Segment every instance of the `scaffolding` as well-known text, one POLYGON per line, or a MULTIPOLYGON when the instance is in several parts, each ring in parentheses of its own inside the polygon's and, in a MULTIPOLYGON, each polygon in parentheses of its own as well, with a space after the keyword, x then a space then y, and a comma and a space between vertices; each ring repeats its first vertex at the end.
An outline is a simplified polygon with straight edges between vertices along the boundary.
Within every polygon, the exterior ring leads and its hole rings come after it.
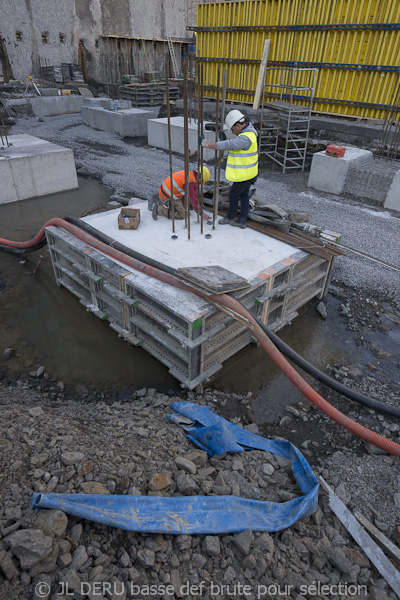
POLYGON ((300 169, 304 171, 305 164, 316 73, 318 69, 306 68, 283 68, 267 67, 265 70, 259 143, 259 153, 265 155, 282 167, 282 172, 292 169, 300 169), (299 100, 304 104, 294 104, 299 100))

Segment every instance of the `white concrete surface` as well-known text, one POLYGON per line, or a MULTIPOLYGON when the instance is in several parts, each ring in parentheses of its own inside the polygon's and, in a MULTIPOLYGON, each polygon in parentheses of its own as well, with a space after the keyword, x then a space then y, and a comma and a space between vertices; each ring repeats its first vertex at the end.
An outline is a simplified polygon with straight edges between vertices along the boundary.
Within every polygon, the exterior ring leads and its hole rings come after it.
POLYGON ((82 220, 128 247, 170 267, 177 268, 218 265, 250 281, 271 266, 295 254, 297 250, 291 246, 280 241, 248 228, 244 230, 227 225, 216 224, 215 229, 205 223, 202 236, 199 223, 197 223, 197 215, 191 210, 191 228, 189 241, 183 220, 175 220, 175 230, 176 240, 172 240, 172 221, 160 216, 154 221, 146 202, 138 199, 129 206, 140 209, 140 224, 138 230, 118 230, 117 218, 121 208, 85 217, 82 220), (205 238, 205 234, 212 234, 210 239, 205 238))
POLYGON ((73 113, 80 112, 85 97, 78 95, 64 96, 60 96, 40 97, 29 99, 31 105, 35 116, 53 116, 68 113, 73 113))
POLYGON ((74 158, 72 150, 68 149, 38 138, 24 134, 7 137, 11 146, 0 149, 0 204, 3 204, 73 189, 78 187, 74 158))
POLYGON ((395 210, 400 212, 400 169, 395 174, 391 185, 388 191, 384 205, 385 208, 395 210))
POLYGON ((112 110, 98 106, 92 106, 82 105, 82 119, 84 124, 96 129, 119 135, 123 138, 128 137, 139 137, 147 135, 147 120, 154 118, 154 111, 135 108, 112 110))
POLYGON ((362 161, 372 156, 372 152, 358 148, 346 146, 346 151, 344 157, 338 158, 329 156, 323 151, 314 154, 312 161, 311 168, 307 185, 318 190, 336 194, 340 194, 343 192, 348 171, 349 165, 355 161, 362 161))
MULTIPOLYGON (((159 119, 153 119, 148 121, 148 145, 160 148, 168 151, 169 146, 168 139, 168 118, 161 118, 159 119)), ((171 117, 171 151, 178 153, 183 154, 184 150, 184 117, 171 117)), ((192 153, 198 150, 198 125, 196 120, 190 118, 188 128, 188 136, 189 152, 192 153)), ((203 152, 203 157, 205 161, 214 159, 215 155, 215 151, 204 147, 203 152)), ((215 141, 215 132, 204 130, 204 137, 210 141, 215 141)), ((224 126, 225 133, 229 139, 236 137, 224 126)), ((205 120, 204 126, 209 122, 205 120)))

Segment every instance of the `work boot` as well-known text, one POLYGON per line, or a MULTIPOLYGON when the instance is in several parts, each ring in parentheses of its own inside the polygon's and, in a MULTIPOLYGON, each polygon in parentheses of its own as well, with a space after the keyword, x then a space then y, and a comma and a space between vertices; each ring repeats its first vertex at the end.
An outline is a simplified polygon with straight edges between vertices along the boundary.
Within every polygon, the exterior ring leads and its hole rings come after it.
POLYGON ((238 221, 231 221, 230 224, 231 225, 235 227, 242 228, 240 229, 245 229, 246 227, 246 223, 238 221))
POLYGON ((152 208, 152 217, 155 221, 156 220, 159 218, 157 217, 158 211, 158 201, 156 204, 155 202, 152 208))
POLYGON ((222 225, 229 224, 233 224, 234 222, 234 220, 227 218, 229 217, 224 217, 217 222, 222 225))
POLYGON ((152 211, 154 204, 158 204, 159 200, 159 195, 157 194, 159 193, 155 194, 148 199, 148 208, 151 212, 152 211))

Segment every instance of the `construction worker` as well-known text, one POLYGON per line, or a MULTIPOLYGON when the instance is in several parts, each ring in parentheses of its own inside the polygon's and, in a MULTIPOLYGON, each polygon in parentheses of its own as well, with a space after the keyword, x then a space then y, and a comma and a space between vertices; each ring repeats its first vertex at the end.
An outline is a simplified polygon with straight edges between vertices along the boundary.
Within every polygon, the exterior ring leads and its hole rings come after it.
POLYGON ((255 183, 258 173, 258 153, 257 134, 253 126, 242 112, 236 109, 229 112, 225 121, 226 126, 238 137, 227 141, 224 132, 219 132, 220 142, 210 142, 202 136, 199 137, 199 144, 204 147, 220 151, 229 149, 225 174, 227 180, 233 182, 229 194, 229 210, 227 216, 219 220, 220 225, 228 224, 244 229, 246 228, 246 222, 249 210, 249 194, 250 186, 255 183), (239 217, 235 220, 239 201, 241 206, 239 217))
MULTIPOLYGON (((148 202, 148 207, 152 212, 153 219, 157 220, 157 214, 172 219, 171 210, 173 206, 175 219, 185 219, 184 199, 185 195, 185 171, 179 171, 172 174, 172 207, 171 206, 171 192, 170 177, 167 177, 162 183, 157 194, 154 195, 148 202)), ((201 171, 189 170, 189 196, 190 204, 197 214, 199 214, 199 210, 197 192, 197 184, 201 182, 201 178, 203 173, 203 183, 206 183, 210 178, 210 170, 204 165, 201 171)), ((203 220, 208 221, 210 216, 203 212, 203 220)))

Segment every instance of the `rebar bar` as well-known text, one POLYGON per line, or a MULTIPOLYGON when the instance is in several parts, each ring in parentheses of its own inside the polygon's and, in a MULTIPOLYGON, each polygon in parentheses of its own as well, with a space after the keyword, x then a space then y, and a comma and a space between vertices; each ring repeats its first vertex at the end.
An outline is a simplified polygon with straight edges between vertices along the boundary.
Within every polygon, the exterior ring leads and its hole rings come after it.
POLYGON ((399 152, 400 138, 400 114, 399 110, 400 104, 400 75, 398 72, 391 98, 391 105, 387 112, 384 123, 382 128, 381 137, 378 147, 374 154, 375 157, 384 157, 386 152, 386 160, 392 160, 396 158, 399 152), (392 128, 394 125, 394 130, 392 133, 392 128))
MULTIPOLYGON (((217 179, 216 175, 218 170, 219 157, 219 153, 217 149, 215 150, 214 167, 214 191, 213 214, 213 229, 215 229, 215 222, 217 218, 217 207, 218 203, 217 199, 219 194, 219 184, 217 187, 217 179)), ((215 142, 218 142, 219 138, 219 112, 220 90, 220 64, 218 64, 217 75, 217 81, 216 104, 215 134, 215 142)))
MULTIPOLYGON (((213 223, 213 229, 215 229, 215 223, 217 218, 218 212, 219 195, 220 183, 220 178, 221 166, 223 159, 224 155, 223 150, 219 158, 216 172, 214 175, 216 182, 216 192, 214 197, 213 214, 214 212, 213 223)), ((221 127, 221 132, 223 132, 225 117, 225 104, 226 100, 227 78, 227 68, 224 71, 223 81, 222 102, 220 123, 221 127)))
POLYGON ((187 69, 187 62, 186 59, 183 66, 184 68, 184 129, 184 158, 185 180, 185 225, 187 226, 188 240, 190 239, 190 203, 189 180, 189 155, 188 132, 188 102, 187 69))
POLYGON ((175 233, 175 224, 173 202, 173 196, 172 159, 171 136, 171 127, 170 104, 169 76, 169 61, 166 61, 166 91, 167 109, 168 131, 168 145, 169 159, 170 181, 170 210, 172 221, 172 232, 175 233))

